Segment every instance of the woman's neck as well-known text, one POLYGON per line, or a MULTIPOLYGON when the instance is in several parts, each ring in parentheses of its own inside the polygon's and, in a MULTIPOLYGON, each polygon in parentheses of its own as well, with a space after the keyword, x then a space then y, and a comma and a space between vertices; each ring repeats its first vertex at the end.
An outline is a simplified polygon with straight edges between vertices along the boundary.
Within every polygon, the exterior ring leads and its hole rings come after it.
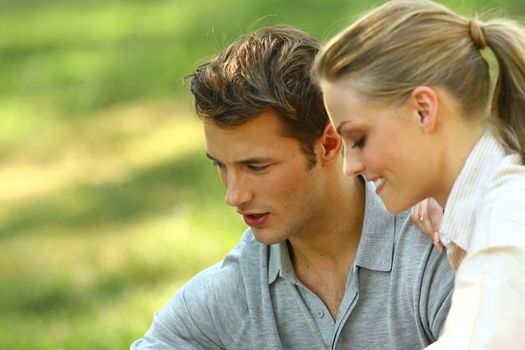
POLYGON ((482 136, 486 130, 484 123, 480 122, 481 117, 471 118, 476 122, 466 122, 464 117, 454 122, 449 124, 445 139, 446 144, 443 162, 444 165, 443 170, 443 182, 438 194, 434 197, 443 208, 444 208, 453 186, 457 179, 475 145, 482 136))

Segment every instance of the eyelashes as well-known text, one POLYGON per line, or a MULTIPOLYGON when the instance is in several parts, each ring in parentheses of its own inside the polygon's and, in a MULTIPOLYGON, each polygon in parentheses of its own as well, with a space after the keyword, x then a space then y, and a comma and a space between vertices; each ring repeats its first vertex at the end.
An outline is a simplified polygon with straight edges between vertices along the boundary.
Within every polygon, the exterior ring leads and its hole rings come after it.
POLYGON ((363 137, 360 138, 354 142, 354 144, 350 147, 354 149, 357 148, 362 148, 364 146, 365 142, 365 138, 363 137))
MULTIPOLYGON (((247 169, 252 172, 255 173, 263 173, 270 165, 259 166, 253 165, 247 165, 247 169)), ((221 170, 223 170, 225 169, 225 165, 222 163, 216 161, 212 161, 212 166, 217 168, 221 170)))
POLYGON ((216 161, 213 161, 212 163, 213 167, 216 167, 221 169, 225 167, 224 166, 223 164, 216 161))
POLYGON ((340 130, 340 134, 349 148, 354 149, 359 149, 364 147, 366 138, 366 132, 358 128, 357 130, 355 129, 346 129, 340 130))
POLYGON ((248 168, 249 169, 253 172, 258 173, 264 172, 268 167, 268 165, 264 166, 259 166, 249 165, 248 168))

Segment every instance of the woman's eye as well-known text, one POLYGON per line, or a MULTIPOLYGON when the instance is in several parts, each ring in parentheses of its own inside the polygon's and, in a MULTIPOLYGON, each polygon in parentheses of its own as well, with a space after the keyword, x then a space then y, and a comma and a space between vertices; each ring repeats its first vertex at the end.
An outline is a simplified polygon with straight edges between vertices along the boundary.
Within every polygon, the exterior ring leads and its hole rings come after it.
POLYGON ((361 148, 363 147, 365 142, 364 137, 361 138, 354 142, 354 145, 353 143, 352 148, 361 148))

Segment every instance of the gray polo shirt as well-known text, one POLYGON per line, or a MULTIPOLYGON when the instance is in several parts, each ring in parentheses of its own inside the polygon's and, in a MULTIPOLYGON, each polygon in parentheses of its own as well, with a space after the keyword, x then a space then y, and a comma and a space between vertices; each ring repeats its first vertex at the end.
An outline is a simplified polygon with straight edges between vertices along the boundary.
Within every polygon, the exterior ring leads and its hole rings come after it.
POLYGON ((142 339, 131 345, 132 349, 328 349, 421 349, 436 340, 441 331, 449 308, 453 285, 453 275, 444 252, 439 254, 430 242, 410 221, 407 213, 392 216, 386 212, 380 200, 373 192, 373 187, 367 183, 365 218, 361 239, 353 266, 346 284, 346 290, 335 322, 323 302, 296 278, 285 243, 268 246, 256 241, 250 229, 245 231, 239 244, 219 263, 201 272, 184 285, 162 309, 154 315, 153 324, 142 339))

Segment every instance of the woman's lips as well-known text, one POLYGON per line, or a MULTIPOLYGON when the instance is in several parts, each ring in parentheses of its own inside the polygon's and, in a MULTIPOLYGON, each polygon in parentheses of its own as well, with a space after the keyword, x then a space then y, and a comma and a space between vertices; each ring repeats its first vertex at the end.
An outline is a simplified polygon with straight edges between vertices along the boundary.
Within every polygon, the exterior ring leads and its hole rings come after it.
POLYGON ((386 181, 384 178, 382 178, 375 182, 376 184, 376 193, 378 196, 383 189, 385 185, 386 181))
POLYGON ((268 213, 263 213, 265 214, 244 214, 243 217, 246 224, 253 228, 258 228, 262 227, 265 223, 268 217, 268 213))

